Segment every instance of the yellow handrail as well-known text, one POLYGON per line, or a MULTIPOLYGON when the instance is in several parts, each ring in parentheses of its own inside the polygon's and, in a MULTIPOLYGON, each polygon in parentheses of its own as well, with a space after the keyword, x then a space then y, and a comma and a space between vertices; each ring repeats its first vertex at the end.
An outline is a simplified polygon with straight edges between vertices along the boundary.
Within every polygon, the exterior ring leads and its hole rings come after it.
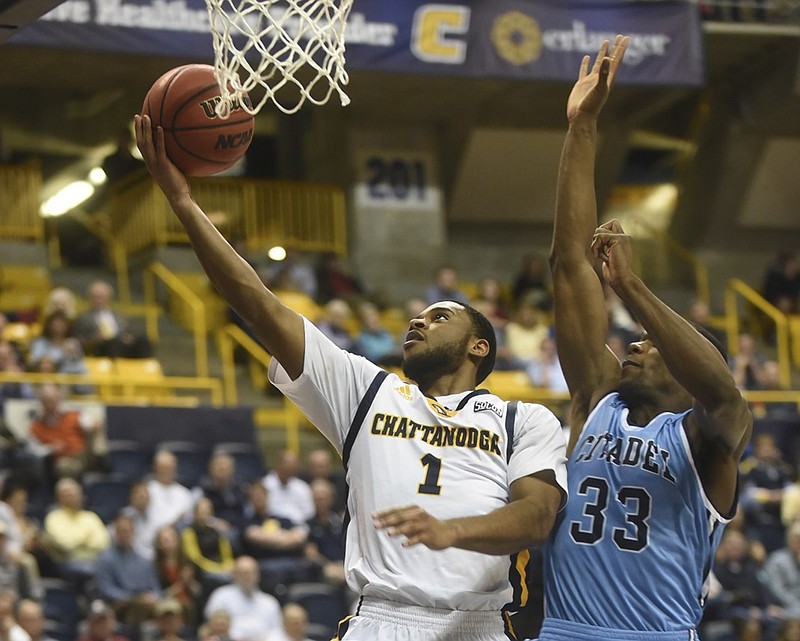
POLYGON ((195 364, 197 377, 208 377, 209 370, 208 353, 207 347, 205 306, 201 298, 196 294, 166 267, 158 261, 153 261, 144 272, 144 292, 146 305, 156 305, 155 278, 159 278, 167 287, 188 305, 192 313, 192 325, 195 347, 195 364))
MULTIPOLYGON (((222 383, 218 378, 167 376, 157 379, 146 376, 116 375, 111 373, 102 375, 46 373, 0 372, 0 383, 26 383, 34 385, 47 384, 70 385, 86 385, 100 387, 118 386, 125 388, 141 387, 171 389, 177 388, 207 390, 210 394, 213 406, 222 406, 224 401, 222 383)), ((121 395, 117 397, 123 402, 128 395, 121 395)))
POLYGON ((781 386, 788 389, 791 384, 791 372, 789 338, 789 324, 787 316, 761 296, 757 291, 739 279, 732 279, 728 281, 725 293, 726 324, 728 340, 728 349, 731 354, 735 354, 738 349, 737 341, 739 334, 739 315, 737 307, 737 295, 742 297, 769 317, 775 324, 777 357, 779 368, 779 378, 781 386))
POLYGON ((645 228, 662 242, 669 251, 691 267, 694 275, 697 298, 710 306, 711 301, 708 269, 704 263, 691 251, 685 248, 666 233, 655 226, 645 219, 643 215, 634 212, 632 215, 638 224, 645 228))
MULTIPOLYGON (((268 369, 271 357, 267 351, 238 326, 229 324, 217 331, 217 340, 222 362, 223 380, 228 405, 236 405, 238 399, 234 358, 234 343, 238 344, 253 358, 268 369)), ((287 449, 297 454, 300 450, 300 441, 299 437, 300 417, 299 412, 292 402, 284 396, 283 401, 283 415, 282 419, 286 429, 286 439, 287 449)))

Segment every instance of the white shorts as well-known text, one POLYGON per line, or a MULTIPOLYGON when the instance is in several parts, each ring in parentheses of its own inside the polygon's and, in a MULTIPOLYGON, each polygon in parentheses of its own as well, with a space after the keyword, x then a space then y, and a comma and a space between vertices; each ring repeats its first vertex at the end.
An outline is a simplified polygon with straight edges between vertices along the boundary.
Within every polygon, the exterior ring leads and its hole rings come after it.
POLYGON ((508 641, 500 611, 465 611, 428 608, 391 601, 363 597, 355 615, 341 622, 336 641, 508 641))

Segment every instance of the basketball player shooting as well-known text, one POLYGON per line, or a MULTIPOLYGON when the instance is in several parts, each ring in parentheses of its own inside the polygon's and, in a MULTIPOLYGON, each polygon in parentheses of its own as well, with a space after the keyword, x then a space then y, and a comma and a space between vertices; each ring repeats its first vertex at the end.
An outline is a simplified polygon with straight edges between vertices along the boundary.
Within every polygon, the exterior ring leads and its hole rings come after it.
POLYGON ((736 510, 737 464, 752 432, 752 418, 727 366, 723 349, 710 335, 688 323, 655 296, 631 270, 631 241, 616 220, 598 227, 594 183, 597 122, 629 43, 619 35, 611 48, 604 42, 591 69, 589 56, 584 59, 567 104, 568 128, 559 169, 554 233, 551 250, 558 354, 571 393, 568 474, 570 499, 545 550, 546 617, 539 641, 652 639, 662 641, 696 639, 696 627, 701 619, 706 581, 723 528, 736 510), (605 345, 608 326, 602 287, 595 266, 600 263, 603 277, 640 322, 646 333, 630 346, 621 365, 605 345))
POLYGON ((496 349, 494 332, 488 320, 471 307, 448 301, 436 303, 411 320, 403 349, 405 374, 415 385, 384 371, 365 359, 340 350, 307 320, 283 305, 220 234, 192 198, 186 178, 166 157, 163 129, 153 130, 148 116, 135 117, 137 142, 148 168, 186 230, 200 262, 218 291, 251 327, 273 357, 269 371, 270 380, 299 407, 342 456, 349 486, 345 565, 348 585, 362 596, 355 616, 341 623, 337 639, 500 641, 506 638, 500 610, 511 598, 508 555, 544 541, 565 498, 565 445, 558 419, 542 405, 508 403, 486 391, 474 389, 492 371, 496 349))

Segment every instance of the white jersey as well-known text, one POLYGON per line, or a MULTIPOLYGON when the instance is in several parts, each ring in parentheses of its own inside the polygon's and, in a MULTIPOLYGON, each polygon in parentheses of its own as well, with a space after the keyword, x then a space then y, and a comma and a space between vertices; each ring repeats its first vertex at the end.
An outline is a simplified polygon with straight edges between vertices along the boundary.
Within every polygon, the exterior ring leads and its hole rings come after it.
POLYGON ((274 358, 269 371, 270 380, 297 405, 343 456, 349 489, 345 566, 349 586, 361 595, 427 607, 463 610, 499 610, 510 600, 509 559, 453 548, 435 552, 422 545, 402 548, 402 537, 392 538, 374 527, 372 513, 415 503, 439 519, 483 515, 508 504, 510 484, 516 479, 550 469, 566 494, 565 444, 558 419, 541 405, 508 403, 482 389, 433 399, 425 396, 416 386, 385 372, 365 359, 340 350, 305 319, 305 351, 303 373, 293 382, 274 358), (517 408, 513 427, 513 447, 509 447, 506 420, 512 406, 517 408))

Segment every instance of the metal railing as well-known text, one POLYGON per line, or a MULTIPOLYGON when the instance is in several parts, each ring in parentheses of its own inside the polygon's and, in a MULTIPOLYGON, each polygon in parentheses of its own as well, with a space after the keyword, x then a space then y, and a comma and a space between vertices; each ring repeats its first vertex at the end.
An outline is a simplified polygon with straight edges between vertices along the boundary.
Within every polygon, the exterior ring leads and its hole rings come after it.
MULTIPOLYGON (((234 350, 237 345, 245 350, 252 358, 254 362, 268 369, 271 358, 268 352, 236 325, 229 324, 217 331, 217 341, 222 363, 224 388, 228 405, 236 405, 238 400, 234 354, 234 350)), ((270 417, 284 427, 286 431, 286 446, 290 451, 300 454, 300 428, 303 418, 299 409, 288 398, 282 397, 282 405, 274 411, 268 411, 270 417)), ((267 412, 266 408, 260 408, 261 414, 267 412)))
MULTIPOLYGON (((195 404, 194 400, 174 395, 174 390, 178 389, 206 391, 209 395, 211 404, 218 407, 224 405, 224 399, 222 383, 219 379, 207 377, 189 377, 165 376, 158 378, 147 376, 117 375, 110 373, 99 375, 88 375, 43 373, 0 372, 0 383, 26 383, 34 385, 53 384, 68 386, 90 386, 98 388, 98 399, 107 404, 118 404, 143 403, 157 405, 185 405, 187 400, 195 404), (153 394, 154 390, 163 390, 163 395, 153 394), (148 391, 145 393, 137 392, 137 387, 148 391)), ((92 395, 80 395, 80 398, 91 398, 92 395)))
MULTIPOLYGON (((205 309, 202 299, 165 266, 157 261, 150 264, 143 274, 144 294, 146 307, 157 307, 155 278, 157 278, 172 292, 190 308, 191 312, 195 354, 195 368, 197 377, 208 377, 209 368, 207 342, 207 331, 205 309)), ((157 326, 154 329, 157 334, 157 326)))
POLYGON ((0 238, 15 240, 33 240, 39 242, 44 241, 44 220, 39 214, 40 201, 39 197, 42 184, 41 170, 38 162, 28 162, 19 164, 0 164, 0 238))
POLYGON ((740 316, 737 302, 740 297, 771 319, 775 325, 776 347, 781 386, 788 389, 791 385, 791 363, 789 329, 789 322, 787 316, 761 296, 757 291, 739 279, 730 279, 725 290, 726 327, 728 339, 728 350, 733 356, 738 350, 738 338, 740 330, 740 316))

